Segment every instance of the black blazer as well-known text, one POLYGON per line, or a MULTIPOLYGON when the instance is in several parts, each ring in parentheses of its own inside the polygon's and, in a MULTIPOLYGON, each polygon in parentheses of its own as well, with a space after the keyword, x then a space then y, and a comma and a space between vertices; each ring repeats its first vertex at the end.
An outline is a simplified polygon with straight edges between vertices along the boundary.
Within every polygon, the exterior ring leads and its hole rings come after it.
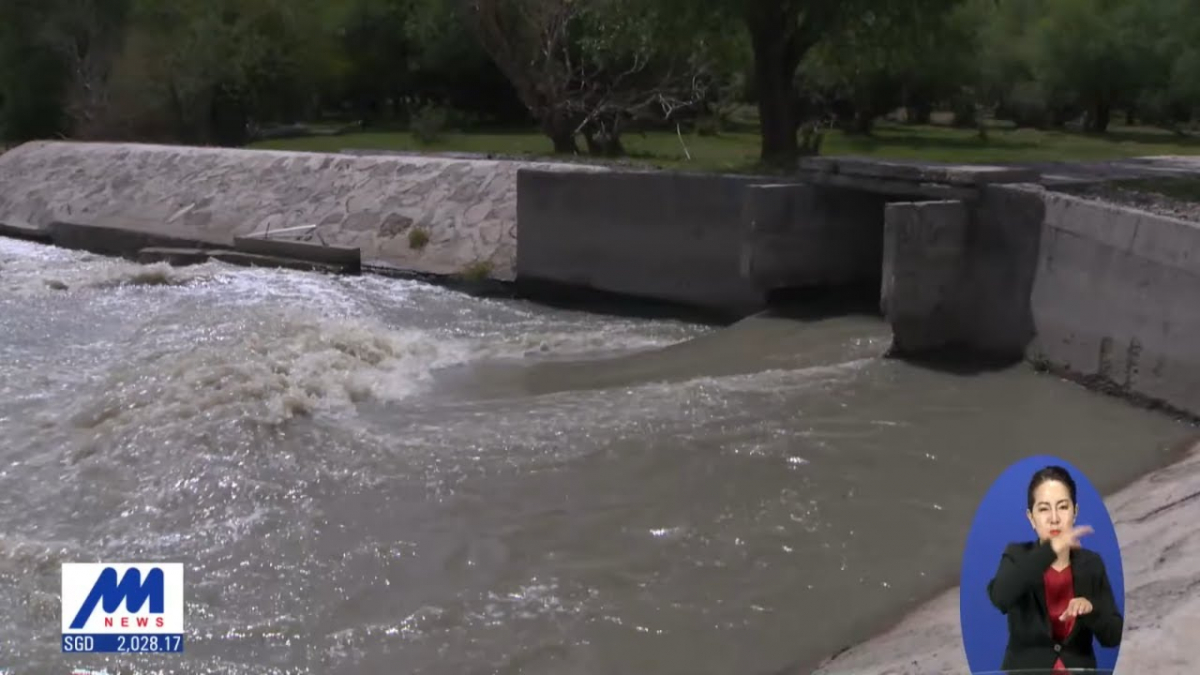
POLYGON ((1102 558, 1097 553, 1084 549, 1072 549, 1070 558, 1073 580, 1074 596, 1088 599, 1094 608, 1091 613, 1077 617, 1071 632, 1061 644, 1054 641, 1046 605, 1043 575, 1057 557, 1049 543, 1026 542, 1009 545, 1002 555, 997 573, 987 587, 990 600, 1007 618, 1009 638, 1001 670, 1050 669, 1059 657, 1067 668, 1096 668, 1093 637, 1104 647, 1115 647, 1119 645, 1123 628, 1123 619, 1116 605, 1102 558))

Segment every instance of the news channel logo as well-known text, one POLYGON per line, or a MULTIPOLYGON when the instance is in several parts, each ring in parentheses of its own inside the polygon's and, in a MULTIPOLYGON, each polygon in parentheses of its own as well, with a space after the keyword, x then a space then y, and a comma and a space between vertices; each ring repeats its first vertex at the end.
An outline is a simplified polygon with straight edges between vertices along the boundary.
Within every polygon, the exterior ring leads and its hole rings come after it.
POLYGON ((184 572, 182 563, 63 563, 62 568, 62 653, 181 653, 184 648, 184 572))

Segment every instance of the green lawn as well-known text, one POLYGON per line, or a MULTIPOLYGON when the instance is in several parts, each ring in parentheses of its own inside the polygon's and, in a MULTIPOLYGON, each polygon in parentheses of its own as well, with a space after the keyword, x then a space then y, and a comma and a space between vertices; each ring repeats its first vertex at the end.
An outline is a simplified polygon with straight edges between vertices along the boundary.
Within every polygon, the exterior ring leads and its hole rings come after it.
MULTIPOLYGON (((1058 131, 1020 130, 995 126, 989 129, 987 140, 980 139, 975 131, 938 126, 880 124, 871 136, 851 136, 832 130, 825 139, 821 154, 970 163, 1112 159, 1135 156, 1181 154, 1200 155, 1200 135, 1182 136, 1154 128, 1113 126, 1107 134, 1097 135, 1058 131)), ((322 152, 334 152, 344 149, 400 150, 426 152, 467 152, 538 157, 551 156, 549 140, 535 132, 484 133, 448 133, 438 142, 424 146, 405 131, 275 140, 256 143, 250 147, 322 152)), ((711 136, 683 135, 683 139, 693 159, 687 160, 679 138, 673 133, 628 134, 623 139, 632 161, 665 168, 713 171, 744 171, 756 169, 760 139, 756 133, 737 131, 711 136)))

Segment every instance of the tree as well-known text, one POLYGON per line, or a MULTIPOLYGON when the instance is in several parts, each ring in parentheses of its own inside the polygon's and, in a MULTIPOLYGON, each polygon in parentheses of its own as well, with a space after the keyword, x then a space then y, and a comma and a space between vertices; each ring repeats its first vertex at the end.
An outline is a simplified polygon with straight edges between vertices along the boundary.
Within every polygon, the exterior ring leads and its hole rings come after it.
POLYGON ((970 56, 952 13, 930 14, 911 18, 865 12, 845 21, 840 29, 832 32, 811 49, 800 68, 806 73, 805 84, 824 90, 830 98, 847 102, 847 116, 843 123, 848 132, 869 134, 875 119, 908 102, 921 122, 928 122, 935 98, 946 95, 965 79, 962 70, 950 64, 961 64, 964 56, 970 56))
POLYGON ((518 125, 523 127, 534 121, 509 80, 478 42, 466 15, 467 7, 459 0, 407 0, 412 6, 406 29, 406 41, 411 47, 408 95, 422 101, 431 101, 490 125, 518 125))
POLYGON ((559 153, 577 153, 576 135, 583 133, 593 154, 619 155, 621 126, 626 119, 654 114, 668 116, 703 99, 710 79, 702 51, 677 52, 679 44, 666 36, 660 28, 669 18, 658 3, 641 0, 469 0, 467 17, 483 47, 514 86, 518 94, 559 153))
POLYGON ((1179 131, 1179 125, 1189 120, 1200 103, 1200 19, 1191 3, 1184 0, 1155 0, 1145 2, 1129 3, 1117 8, 1117 29, 1121 52, 1126 55, 1129 69, 1130 86, 1122 103, 1128 110, 1127 117, 1179 131))
POLYGON ((0 21, 0 126, 0 139, 16 142, 58 135, 67 131, 69 121, 65 113, 66 86, 68 81, 66 67, 59 55, 40 39, 39 28, 44 25, 49 15, 49 7, 44 3, 33 0, 6 0, 4 19, 0 21))
POLYGON ((1094 133, 1107 131, 1113 107, 1133 88, 1132 68, 1126 53, 1121 48, 1118 5, 1115 0, 1056 0, 1045 7, 1045 13, 1035 29, 1034 73, 1037 79, 1052 96, 1051 105, 1084 111, 1086 115, 1086 128, 1094 133))
POLYGON ((47 0, 43 2, 8 0, 4 20, 0 22, 0 95, 5 101, 3 136, 15 140, 71 133, 86 137, 96 134, 95 126, 106 105, 108 78, 115 55, 119 51, 129 4, 128 0, 47 0))
POLYGON ((234 145, 244 143, 258 123, 294 120, 307 115, 318 92, 325 88, 337 64, 333 27, 338 23, 327 20, 328 12, 339 7, 314 0, 139 0, 135 5, 116 77, 120 92, 119 119, 128 121, 124 134, 144 135, 137 127, 144 125, 177 141, 234 145))
POLYGON ((341 26, 337 56, 344 62, 340 70, 338 96, 351 104, 357 118, 369 124, 380 118, 397 115, 403 112, 399 109, 411 83, 414 46, 410 37, 413 9, 409 0, 356 0, 346 10, 340 21, 341 26))
POLYGON ((42 27, 41 38, 58 56, 67 72, 65 112, 69 120, 72 133, 75 137, 92 138, 104 136, 104 120, 108 103, 109 79, 114 61, 121 48, 131 0, 54 0, 49 4, 52 14, 42 27))
POLYGON ((801 153, 797 133, 802 122, 802 98, 797 85, 812 80, 799 70, 807 55, 824 40, 832 39, 857 22, 888 24, 891 30, 912 32, 921 16, 946 11, 959 0, 674 0, 677 11, 706 14, 727 21, 741 21, 747 29, 753 57, 753 78, 761 128, 760 158, 764 163, 785 166, 791 165, 801 153))

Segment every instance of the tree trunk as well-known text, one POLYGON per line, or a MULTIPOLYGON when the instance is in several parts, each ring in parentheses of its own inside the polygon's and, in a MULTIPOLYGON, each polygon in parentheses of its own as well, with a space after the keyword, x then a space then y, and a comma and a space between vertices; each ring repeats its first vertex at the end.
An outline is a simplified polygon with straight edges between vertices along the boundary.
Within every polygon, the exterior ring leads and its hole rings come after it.
POLYGON ((1095 133, 1105 133, 1109 125, 1111 118, 1111 106, 1106 102, 1097 102, 1093 107, 1088 117, 1088 131, 1095 133))
POLYGON ((797 136, 799 124, 794 79, 803 51, 793 28, 782 11, 768 12, 746 15, 754 56, 754 73, 757 92, 761 131, 760 159, 763 163, 776 166, 788 166, 793 164, 799 155, 797 136))
POLYGON ((579 153, 573 124, 560 114, 548 111, 541 115, 542 120, 541 125, 543 133, 551 139, 555 154, 564 154, 575 155, 579 153))
POLYGON ((871 134, 876 116, 869 104, 863 103, 855 106, 854 115, 850 123, 849 131, 855 135, 869 136, 871 134))
POLYGON ((1069 111, 1065 108, 1061 106, 1056 106, 1049 112, 1049 126, 1054 129, 1060 129, 1066 126, 1068 119, 1069 111))
POLYGON ((591 156, 613 158, 625 156, 625 150, 618 134, 600 131, 602 132, 591 132, 584 134, 589 153, 591 156))
POLYGON ((922 101, 922 102, 908 106, 906 114, 906 121, 911 124, 926 125, 930 124, 932 113, 932 106, 929 102, 922 101))

